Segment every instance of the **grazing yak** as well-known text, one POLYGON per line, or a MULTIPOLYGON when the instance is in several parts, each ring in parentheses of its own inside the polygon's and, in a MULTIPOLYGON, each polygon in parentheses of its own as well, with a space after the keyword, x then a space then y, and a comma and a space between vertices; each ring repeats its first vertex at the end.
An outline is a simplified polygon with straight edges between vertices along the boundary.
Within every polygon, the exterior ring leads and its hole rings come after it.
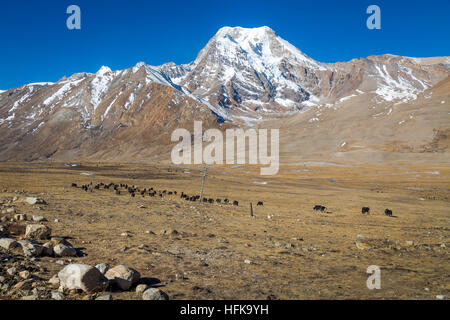
POLYGON ((315 205, 313 209, 314 211, 318 211, 325 212, 326 211, 326 207, 321 205, 317 205, 316 206, 315 205))
POLYGON ((72 185, 71 186, 76 188, 77 186, 77 184, 76 183, 72 183, 72 185))
POLYGON ((238 206, 239 204, 239 202, 235 200, 233 203, 234 206, 238 206))
POLYGON ((393 213, 392 210, 388 209, 385 210, 385 215, 391 217, 392 217, 393 213))
POLYGON ((263 206, 263 202, 261 201, 260 200, 257 204, 257 206, 263 206))
POLYGON ((365 214, 369 214, 370 212, 370 208, 368 207, 362 207, 362 214, 364 215, 365 214))

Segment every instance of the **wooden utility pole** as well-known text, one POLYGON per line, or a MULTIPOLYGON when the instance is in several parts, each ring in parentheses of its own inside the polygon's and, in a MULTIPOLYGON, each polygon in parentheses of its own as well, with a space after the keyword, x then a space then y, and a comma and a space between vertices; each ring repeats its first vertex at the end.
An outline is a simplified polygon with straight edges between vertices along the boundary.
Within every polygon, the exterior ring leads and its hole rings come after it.
POLYGON ((254 217, 253 213, 253 209, 251 201, 250 203, 250 217, 254 217))
POLYGON ((208 169, 207 166, 205 166, 203 174, 201 189, 200 197, 200 201, 203 201, 203 195, 204 185, 207 174, 208 169))

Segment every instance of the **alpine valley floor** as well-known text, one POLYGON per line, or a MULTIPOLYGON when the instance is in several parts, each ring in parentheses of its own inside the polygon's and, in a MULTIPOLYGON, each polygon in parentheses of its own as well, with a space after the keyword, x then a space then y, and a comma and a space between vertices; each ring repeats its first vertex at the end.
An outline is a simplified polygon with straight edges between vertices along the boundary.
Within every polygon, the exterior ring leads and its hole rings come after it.
MULTIPOLYGON (((141 277, 150 279, 173 299, 436 299, 437 295, 450 296, 450 263, 448 246, 450 242, 450 167, 400 166, 322 165, 312 163, 294 166, 281 166, 278 176, 263 177, 256 166, 211 166, 207 176, 204 197, 239 200, 239 206, 193 202, 179 198, 182 191, 190 195, 200 194, 201 167, 172 167, 160 165, 105 163, 101 164, 83 163, 70 167, 62 163, 0 163, 0 203, 18 197, 11 205, 19 213, 44 216, 54 236, 63 236, 86 256, 67 258, 41 257, 34 262, 40 267, 30 273, 46 281, 64 268, 56 260, 93 265, 101 263, 129 265, 141 273, 141 277), (70 185, 90 183, 90 177, 80 173, 96 172, 94 183, 120 183, 177 192, 177 196, 152 197, 136 195, 133 199, 127 192, 117 196, 113 190, 100 189, 90 193, 70 185), (372 265, 381 266, 381 290, 369 290, 366 286, 367 268, 372 265), (43 198, 49 204, 32 206, 20 200, 33 195, 43 198), (369 239, 366 246, 358 248, 355 244, 358 233, 369 239), (317 213, 312 210, 315 205, 327 206, 326 213, 317 213), (362 206, 370 208, 370 215, 361 215, 362 206), (393 218, 383 215, 386 208, 393 210, 393 218), (254 218, 249 215, 249 202, 253 202, 254 218), (258 201, 263 201, 264 206, 256 206, 258 201)), ((132 290, 108 292, 116 299, 141 299, 141 295, 132 290)), ((72 299, 96 298, 85 293, 72 293, 65 297, 72 299)), ((2 296, 19 299, 20 295, 7 290, 0 292, 2 296)), ((0 274, 7 278, 5 271, 9 264, 0 263, 0 274)), ((0 216, 12 217, 11 213, 1 213, 0 216)), ((31 221, 17 222, 25 225, 31 221)))

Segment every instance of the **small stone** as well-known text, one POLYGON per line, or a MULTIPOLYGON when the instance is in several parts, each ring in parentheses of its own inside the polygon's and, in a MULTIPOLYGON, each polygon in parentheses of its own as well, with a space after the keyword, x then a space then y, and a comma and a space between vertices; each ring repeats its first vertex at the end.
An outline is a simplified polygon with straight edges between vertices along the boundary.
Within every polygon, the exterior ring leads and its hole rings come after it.
POLYGON ((130 234, 128 232, 124 232, 120 234, 121 236, 126 237, 130 237, 130 234))
POLYGON ((55 246, 59 244, 63 244, 67 246, 73 246, 63 237, 51 237, 51 241, 53 244, 55 246))
POLYGON ((20 299, 23 300, 38 300, 38 295, 32 295, 28 296, 24 296, 20 299))
POLYGON ((108 294, 106 295, 102 295, 97 297, 95 300, 113 300, 113 299, 112 295, 108 294))
POLYGON ((55 219, 54 221, 55 223, 59 223, 60 221, 60 219, 55 219))
POLYGON ((410 247, 413 246, 414 246, 414 241, 410 240, 406 240, 408 241, 405 241, 405 245, 410 247))
POLYGON ((145 231, 146 234, 156 235, 155 234, 153 231, 149 230, 145 231))
POLYGON ((25 199, 25 203, 26 202, 31 205, 40 204, 47 204, 46 201, 40 198, 36 197, 28 197, 25 199))
POLYGON ((32 219, 33 221, 38 222, 43 222, 48 220, 44 217, 42 216, 34 216, 33 214, 32 219))
POLYGON ((169 298, 167 294, 161 290, 156 288, 150 288, 143 292, 142 299, 145 300, 169 300, 169 298))
POLYGON ((22 247, 24 254, 28 257, 36 257, 41 256, 44 250, 44 247, 41 245, 37 243, 32 242, 28 240, 20 240, 19 243, 22 247))
POLYGON ((26 270, 24 271, 19 272, 19 275, 21 278, 26 280, 26 279, 30 278, 31 275, 29 271, 26 270))
POLYGON ((43 240, 50 238, 51 230, 48 226, 36 224, 26 225, 25 237, 27 238, 31 238, 43 240))
POLYGON ((178 231, 174 229, 172 230, 173 229, 170 229, 166 230, 161 230, 160 234, 165 235, 178 235, 179 233, 178 231))
POLYGON ((6 213, 15 213, 15 208, 7 208, 6 211, 6 213))
POLYGON ((61 257, 71 256, 75 256, 77 255, 77 251, 73 247, 67 246, 63 244, 57 244, 53 249, 55 255, 61 257))
POLYGON ((61 265, 64 265, 65 264, 63 260, 58 260, 54 263, 61 265))
POLYGON ((245 262, 243 263, 249 264, 253 263, 249 260, 247 259, 243 261, 245 262))
POLYGON ((63 293, 56 291, 51 291, 51 298, 54 300, 63 300, 65 299, 65 295, 63 293))
POLYGON ((17 273, 17 269, 14 267, 12 267, 6 270, 6 271, 8 275, 13 276, 17 273))
POLYGON ((445 300, 447 297, 444 295, 436 295, 436 298, 440 300, 445 300))
POLYGON ((109 269, 109 265, 106 263, 100 263, 102 264, 98 264, 94 267, 96 268, 104 275, 108 270, 109 269))
POLYGON ((117 265, 106 272, 105 276, 109 280, 123 290, 129 290, 133 284, 137 282, 140 278, 140 273, 133 269, 124 265, 117 265))
POLYGON ((148 289, 148 286, 145 284, 140 284, 136 286, 136 293, 141 294, 146 290, 148 289))

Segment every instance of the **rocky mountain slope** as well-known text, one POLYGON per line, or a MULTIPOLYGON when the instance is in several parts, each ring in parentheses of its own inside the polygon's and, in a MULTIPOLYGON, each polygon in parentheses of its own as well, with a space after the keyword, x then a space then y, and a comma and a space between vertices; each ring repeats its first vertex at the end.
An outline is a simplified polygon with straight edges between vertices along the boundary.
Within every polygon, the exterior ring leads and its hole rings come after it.
MULTIPOLYGON (((401 107, 421 109, 428 116, 446 122, 446 117, 422 107, 425 92, 450 75, 450 57, 414 58, 390 55, 374 56, 338 63, 321 63, 311 58, 280 37, 268 27, 250 29, 225 27, 219 30, 198 55, 194 62, 184 65, 166 64, 156 67, 141 62, 129 69, 114 71, 104 66, 95 74, 79 73, 52 83, 35 83, 0 92, 0 160, 41 160, 49 158, 64 160, 77 159, 108 160, 140 160, 167 153, 170 149, 170 133, 178 127, 192 130, 193 120, 202 120, 205 127, 224 128, 235 125, 293 127, 304 129, 313 123, 318 127, 324 113, 329 114, 335 127, 348 128, 348 120, 353 116, 359 121, 351 127, 372 121, 374 115, 366 110, 387 110, 385 116, 374 118, 387 120, 393 118, 390 114, 401 107)), ((315 141, 318 136, 329 133, 331 128, 322 126, 318 135, 307 134, 300 139, 291 130, 287 134, 287 141, 315 141)), ((397 128, 381 120, 372 134, 375 140, 385 136, 374 133, 379 130, 395 135, 397 128)), ((427 127, 426 132, 443 131, 447 128, 427 127)), ((447 98, 440 107, 446 109, 449 103, 447 98)), ((362 131, 355 128, 352 134, 357 136, 362 131)), ((425 122, 426 127, 435 122, 425 122)), ((384 145, 384 140, 377 145, 384 145)))

